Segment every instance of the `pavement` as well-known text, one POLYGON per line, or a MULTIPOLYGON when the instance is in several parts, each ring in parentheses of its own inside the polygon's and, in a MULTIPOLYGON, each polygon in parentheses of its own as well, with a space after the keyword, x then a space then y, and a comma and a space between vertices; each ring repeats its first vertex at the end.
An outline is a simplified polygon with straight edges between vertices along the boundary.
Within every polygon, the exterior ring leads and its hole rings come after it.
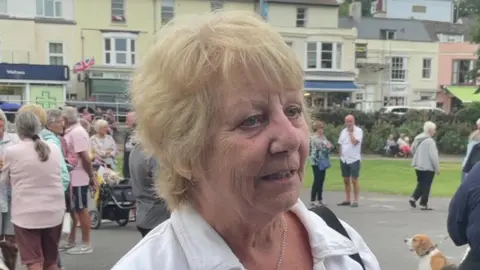
MULTIPOLYGON (((411 209, 408 204, 407 197, 376 194, 362 194, 359 208, 341 207, 335 205, 343 199, 343 194, 339 192, 327 192, 324 196, 327 204, 339 217, 347 222, 357 230, 362 236, 376 256, 384 270, 401 270, 417 268, 417 259, 408 249, 404 243, 403 239, 418 233, 423 233, 432 237, 442 251, 455 262, 460 261, 465 251, 464 247, 455 247, 449 239, 442 241, 447 235, 446 221, 449 199, 441 198, 432 198, 429 204, 436 210, 427 212, 411 209)), ((71 255, 61 254, 66 270, 108 270, 132 247, 140 240, 140 234, 136 231, 135 224, 130 224, 123 228, 112 222, 103 225, 99 230, 92 231, 92 239, 95 253, 87 255, 71 255)), ((304 190, 301 197, 303 201, 309 203, 309 190, 304 190)))

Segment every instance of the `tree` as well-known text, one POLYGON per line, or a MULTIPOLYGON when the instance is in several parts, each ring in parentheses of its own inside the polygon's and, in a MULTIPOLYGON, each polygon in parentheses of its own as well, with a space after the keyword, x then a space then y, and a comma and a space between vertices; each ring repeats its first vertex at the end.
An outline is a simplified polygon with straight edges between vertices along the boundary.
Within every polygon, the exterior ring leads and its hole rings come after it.
POLYGON ((476 0, 456 0, 458 1, 455 7, 455 13, 457 16, 456 20, 457 19, 464 17, 474 16, 480 13, 480 1, 476 0))
MULTIPOLYGON (((373 0, 358 0, 358 1, 362 3, 362 16, 365 17, 370 17, 372 16, 371 11, 371 1, 373 0)), ((357 0, 345 0, 340 6, 339 11, 339 15, 344 17, 349 16, 349 6, 352 2, 357 1, 357 0)))
POLYGON ((477 57, 477 59, 474 65, 474 67, 471 73, 472 79, 475 81, 479 79, 480 77, 480 11, 478 11, 477 14, 476 24, 473 28, 471 34, 472 38, 472 42, 478 44, 479 46, 476 53, 477 57))

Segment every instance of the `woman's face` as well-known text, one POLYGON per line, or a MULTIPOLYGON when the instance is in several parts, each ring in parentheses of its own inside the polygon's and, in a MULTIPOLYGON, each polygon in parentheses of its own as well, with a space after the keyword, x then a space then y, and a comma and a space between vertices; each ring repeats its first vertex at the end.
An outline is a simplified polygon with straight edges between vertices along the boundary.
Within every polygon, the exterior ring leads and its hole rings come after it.
POLYGON ((298 200, 306 160, 308 153, 308 127, 303 111, 302 95, 300 91, 279 91, 264 84, 255 85, 232 91, 224 95, 223 100, 219 100, 221 107, 214 122, 219 124, 212 131, 213 135, 208 154, 206 179, 200 182, 203 197, 210 196, 215 196, 218 201, 228 202, 241 213, 261 213, 274 215, 291 207, 298 200))
POLYGON ((98 132, 100 135, 104 135, 108 133, 108 126, 102 126, 104 127, 100 127, 98 131, 98 132))
POLYGON ((322 126, 318 126, 316 132, 318 133, 316 134, 323 135, 324 131, 324 127, 322 126))
POLYGON ((56 119, 55 122, 49 124, 47 127, 49 130, 58 135, 62 134, 64 130, 64 121, 62 117, 60 117, 56 119))

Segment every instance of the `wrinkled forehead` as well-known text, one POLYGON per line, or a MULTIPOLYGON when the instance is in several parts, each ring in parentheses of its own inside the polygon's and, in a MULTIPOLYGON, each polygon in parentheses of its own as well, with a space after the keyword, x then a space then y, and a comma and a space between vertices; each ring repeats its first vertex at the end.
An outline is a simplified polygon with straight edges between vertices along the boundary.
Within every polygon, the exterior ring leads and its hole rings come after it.
POLYGON ((279 83, 274 83, 264 79, 258 78, 250 81, 242 80, 232 83, 225 84, 222 88, 223 90, 221 95, 222 99, 222 107, 229 108, 236 108, 243 105, 259 106, 263 106, 274 103, 299 102, 303 101, 302 89, 291 85, 279 83))

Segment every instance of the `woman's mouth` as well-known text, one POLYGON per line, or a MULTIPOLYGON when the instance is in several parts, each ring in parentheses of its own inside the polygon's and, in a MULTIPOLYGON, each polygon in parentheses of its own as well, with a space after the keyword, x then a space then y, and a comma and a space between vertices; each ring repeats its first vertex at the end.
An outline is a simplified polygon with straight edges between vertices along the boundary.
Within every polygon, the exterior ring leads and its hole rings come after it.
POLYGON ((263 180, 272 181, 283 180, 291 178, 295 173, 297 171, 293 170, 289 170, 291 171, 285 171, 279 172, 272 174, 266 175, 260 178, 263 180))

